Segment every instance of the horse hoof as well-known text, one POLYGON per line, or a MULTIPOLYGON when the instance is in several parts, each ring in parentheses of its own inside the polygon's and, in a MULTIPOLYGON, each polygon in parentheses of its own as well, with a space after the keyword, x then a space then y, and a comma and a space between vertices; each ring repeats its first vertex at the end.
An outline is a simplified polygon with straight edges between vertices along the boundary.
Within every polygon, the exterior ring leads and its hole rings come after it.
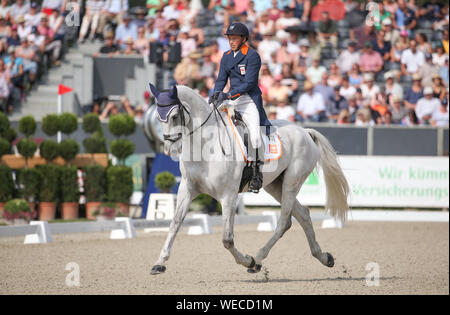
POLYGON ((326 266, 331 268, 332 267, 334 266, 335 262, 333 256, 329 253, 327 253, 327 261, 326 266))
POLYGON ((151 275, 155 275, 163 273, 166 271, 166 267, 162 265, 157 265, 153 266, 153 267, 151 271, 151 275))
POLYGON ((248 273, 252 273, 253 274, 257 273, 261 271, 262 265, 258 264, 257 264, 253 267, 255 268, 250 268, 246 271, 248 271, 248 273))
POLYGON ((250 269, 254 267, 256 263, 253 257, 248 255, 247 254, 245 258, 249 259, 250 257, 251 261, 251 262, 249 266, 247 267, 250 269))

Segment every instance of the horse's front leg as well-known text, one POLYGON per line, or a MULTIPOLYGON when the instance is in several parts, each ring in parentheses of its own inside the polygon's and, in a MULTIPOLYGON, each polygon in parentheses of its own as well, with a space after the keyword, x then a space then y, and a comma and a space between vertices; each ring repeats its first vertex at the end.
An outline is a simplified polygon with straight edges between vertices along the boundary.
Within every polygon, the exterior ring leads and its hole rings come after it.
POLYGON ((248 268, 253 268, 255 264, 253 257, 246 255, 245 256, 240 252, 237 249, 234 245, 234 220, 238 196, 237 194, 230 197, 228 197, 221 200, 223 220, 223 237, 222 239, 224 247, 232 254, 236 261, 236 263, 240 264, 248 268))
POLYGON ((185 180, 182 179, 179 188, 177 196, 177 202, 175 214, 173 218, 169 228, 169 232, 159 258, 153 267, 151 273, 153 275, 159 274, 165 272, 166 268, 165 264, 169 258, 171 249, 177 233, 179 230, 183 222, 189 208, 190 204, 192 200, 197 194, 191 187, 186 187, 188 186, 185 180))

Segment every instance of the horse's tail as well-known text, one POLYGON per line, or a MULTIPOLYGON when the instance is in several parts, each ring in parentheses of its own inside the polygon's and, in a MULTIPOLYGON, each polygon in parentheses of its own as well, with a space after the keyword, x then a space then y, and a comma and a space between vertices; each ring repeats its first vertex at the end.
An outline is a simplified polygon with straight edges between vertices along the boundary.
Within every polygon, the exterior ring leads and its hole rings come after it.
POLYGON ((326 193, 327 191, 325 209, 329 211, 332 216, 343 221, 345 221, 349 209, 347 201, 350 190, 348 183, 342 170, 338 162, 336 154, 333 148, 327 139, 322 134, 315 130, 311 129, 306 129, 318 147, 320 152, 319 161, 319 165, 322 167, 326 186, 326 193))

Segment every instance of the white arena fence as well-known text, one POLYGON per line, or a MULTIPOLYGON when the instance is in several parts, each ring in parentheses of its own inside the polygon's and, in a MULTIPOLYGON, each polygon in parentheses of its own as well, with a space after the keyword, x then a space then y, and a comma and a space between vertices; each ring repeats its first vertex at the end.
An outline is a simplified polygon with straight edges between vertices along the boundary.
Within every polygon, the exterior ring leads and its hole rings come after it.
MULTIPOLYGON (((110 239, 128 239, 136 237, 136 229, 152 230, 159 231, 166 231, 170 225, 171 220, 157 220, 133 219, 126 217, 120 217, 112 221, 77 222, 67 223, 57 223, 49 224, 44 221, 31 221, 29 225, 9 226, 0 227, 0 237, 13 237, 25 235, 24 244, 39 244, 48 243, 53 241, 52 235, 57 234, 91 232, 110 232, 110 239)), ((449 222, 449 213, 442 211, 399 211, 358 210, 349 212, 347 221, 382 222, 449 222)), ((223 222, 221 216, 210 216, 206 214, 195 214, 186 218, 183 223, 183 227, 189 227, 188 235, 200 235, 213 233, 213 226, 222 226, 223 222)), ((278 212, 274 211, 265 211, 260 215, 235 215, 235 224, 258 224, 257 231, 274 231, 276 227, 279 216, 278 212)), ((325 213, 311 213, 311 217, 312 221, 321 221, 322 228, 344 228, 344 223, 335 220, 325 213)))

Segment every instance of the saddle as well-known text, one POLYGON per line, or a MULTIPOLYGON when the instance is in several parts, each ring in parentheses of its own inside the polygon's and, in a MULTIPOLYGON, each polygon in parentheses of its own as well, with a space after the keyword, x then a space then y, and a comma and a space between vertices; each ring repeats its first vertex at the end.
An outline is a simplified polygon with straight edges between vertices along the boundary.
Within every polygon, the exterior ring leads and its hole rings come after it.
MULTIPOLYGON (((239 145, 239 147, 246 164, 243 170, 240 185, 239 192, 243 192, 246 187, 249 183, 253 175, 253 168, 252 163, 255 161, 249 161, 247 158, 250 147, 249 132, 240 112, 234 109, 234 116, 227 110, 228 121, 232 128, 236 139, 239 145)), ((266 128, 266 133, 262 137, 265 147, 264 162, 267 162, 279 159, 282 155, 282 146, 281 141, 274 127, 272 126, 266 128)))

